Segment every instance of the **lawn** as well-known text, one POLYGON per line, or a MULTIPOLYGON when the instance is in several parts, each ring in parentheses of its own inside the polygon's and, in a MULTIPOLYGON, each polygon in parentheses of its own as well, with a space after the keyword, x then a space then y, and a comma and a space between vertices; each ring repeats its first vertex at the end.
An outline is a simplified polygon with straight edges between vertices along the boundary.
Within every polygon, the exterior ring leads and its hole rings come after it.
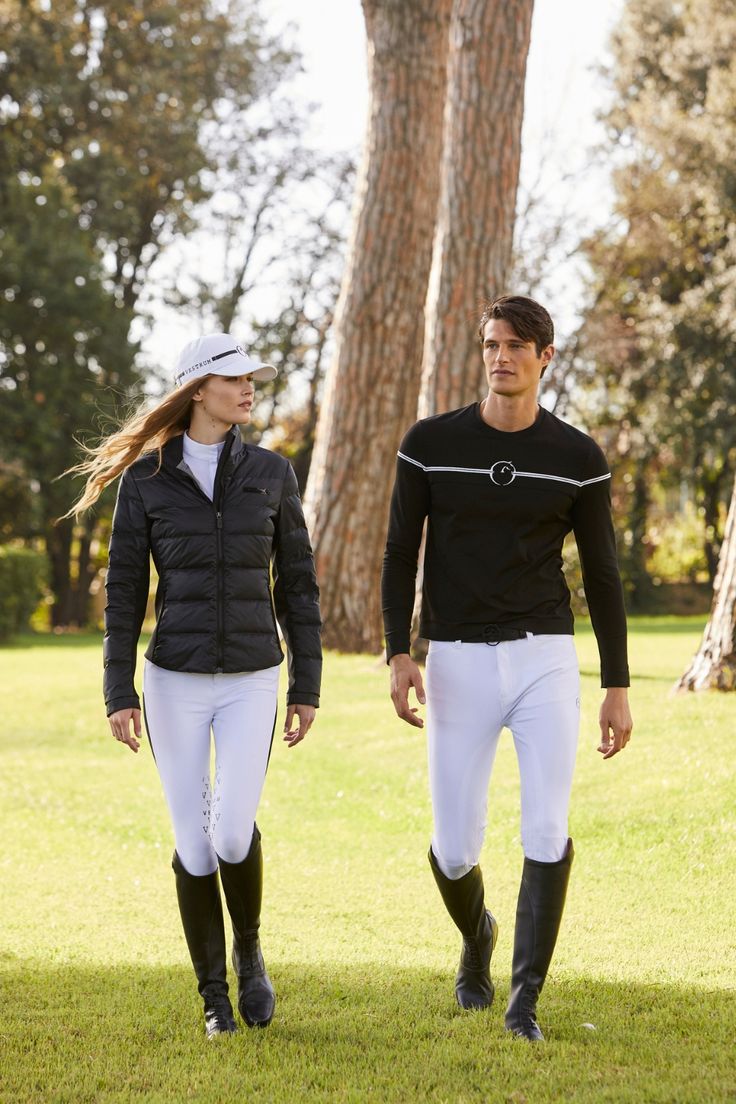
POLYGON ((483 864, 489 899, 501 927, 493 968, 498 999, 489 1013, 463 1014, 455 1006, 451 987, 460 940, 441 906, 426 860, 430 821, 423 736, 395 719, 387 695, 387 669, 373 658, 329 656, 319 721, 306 742, 293 750, 276 745, 259 820, 267 860, 263 946, 279 1000, 271 1028, 208 1044, 175 904, 169 827, 148 745, 136 757, 109 737, 100 695, 100 639, 93 637, 26 637, 0 652, 1 757, 0 938, 0 1101, 253 1101, 612 1102, 736 1102, 736 803, 733 762, 736 695, 670 696, 670 687, 699 642, 702 619, 632 622, 634 737, 626 752, 606 763, 595 753, 599 692, 595 640, 585 625, 576 637, 583 675, 582 724, 571 824, 577 852, 558 950, 539 1009, 548 1042, 535 1048, 505 1036, 503 1022, 521 855, 518 836, 518 777, 510 737, 504 736, 492 780, 483 864))

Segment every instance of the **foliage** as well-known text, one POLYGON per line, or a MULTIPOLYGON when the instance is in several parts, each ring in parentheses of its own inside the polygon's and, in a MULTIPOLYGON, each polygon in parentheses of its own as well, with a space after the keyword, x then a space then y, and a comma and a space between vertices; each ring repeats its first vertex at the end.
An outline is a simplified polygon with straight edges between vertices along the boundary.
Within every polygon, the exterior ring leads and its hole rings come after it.
POLYGON ((106 289, 104 269, 96 255, 93 235, 69 218, 68 186, 50 169, 44 181, 11 182, 4 192, 5 229, 0 233, 0 279, 5 290, 5 302, 0 322, 0 385, 3 395, 4 416, 0 431, 4 455, 21 462, 28 478, 36 480, 45 505, 42 514, 44 526, 69 507, 69 488, 52 482, 75 458, 75 436, 88 437, 98 427, 100 414, 111 414, 120 398, 132 394, 138 379, 132 367, 134 348, 126 339, 132 316, 106 289))
POLYGON ((616 213, 611 225, 588 240, 585 249, 592 268, 591 301, 584 328, 588 387, 599 423, 616 429, 619 464, 645 473, 632 503, 635 529, 648 508, 648 489, 656 478, 664 483, 691 482, 706 519, 705 553, 713 576, 721 533, 719 505, 730 492, 736 460, 736 374, 730 369, 736 357, 736 173, 731 152, 736 141, 736 12, 714 0, 688 0, 675 6, 656 0, 629 0, 612 42, 614 59, 608 76, 614 97, 606 118, 610 141, 616 149, 616 213))
POLYGON ((680 510, 655 513, 650 519, 649 536, 651 551, 648 562, 648 568, 655 581, 694 582, 707 578, 707 565, 703 549, 703 516, 690 501, 680 510))
POLYGON ((4 639, 27 628, 30 617, 41 599, 47 580, 47 562, 43 553, 31 549, 0 545, 0 639, 4 639))
POLYGON ((63 178, 50 165, 43 179, 25 177, 8 181, 0 196, 4 227, 0 234, 0 281, 6 292, 0 324, 0 385, 4 414, 0 430, 0 449, 13 464, 16 498, 23 483, 30 492, 30 510, 16 520, 45 539, 51 566, 50 582, 56 598, 55 623, 68 623, 72 619, 71 522, 54 525, 55 519, 68 510, 79 483, 57 482, 57 477, 78 459, 77 440, 99 435, 101 418, 112 416, 121 400, 135 393, 138 378, 133 366, 134 347, 127 339, 132 313, 109 291, 91 230, 84 230, 70 214, 72 200, 63 178))
POLYGON ((736 965, 732 918, 734 894, 733 772, 728 747, 733 725, 733 703, 722 695, 669 696, 670 684, 696 645, 704 621, 666 619, 632 624, 635 730, 627 751, 605 764, 597 754, 599 689, 595 640, 583 624, 575 638, 582 666, 581 733, 571 824, 577 852, 559 944, 538 1011, 549 1042, 542 1048, 521 1045, 503 1033, 521 852, 518 842, 518 776, 511 740, 505 733, 495 762, 483 863, 487 892, 501 931, 492 966, 497 1000, 489 1013, 460 1014, 452 993, 460 939, 440 902, 425 859, 431 829, 424 736, 394 718, 386 669, 372 658, 328 655, 324 704, 309 739, 292 751, 275 739, 259 820, 267 861, 261 942, 278 997, 275 1021, 265 1032, 242 1031, 215 1047, 204 1040, 200 1001, 177 914, 170 860, 173 837, 148 744, 135 757, 112 740, 101 708, 99 636, 26 639, 2 653, 0 819, 8 870, 24 871, 0 900, 0 982, 3 992, 3 1091, 8 1101, 181 1101, 364 1102, 640 1104, 724 1104, 733 1099, 736 965), (682 937, 697 916, 698 938, 682 937))
POLYGON ((11 539, 26 539, 31 536, 36 525, 34 518, 34 495, 21 464, 17 462, 7 463, 0 460, 0 544, 11 539))
POLYGON ((343 155, 318 153, 306 140, 310 112, 297 110, 289 101, 275 100, 265 111, 259 102, 243 112, 232 111, 225 127, 204 129, 212 166, 205 175, 209 196, 192 212, 199 228, 177 242, 157 288, 169 309, 196 318, 200 328, 235 332, 243 344, 279 370, 275 380, 258 386, 254 418, 247 431, 248 440, 269 444, 297 430, 298 438, 289 440, 287 452, 296 463, 302 488, 306 484, 336 301, 339 292, 347 224, 354 179, 354 163, 343 155), (247 143, 239 136, 249 134, 247 143))
POLYGON ((222 124, 232 109, 269 94, 293 63, 293 56, 268 36, 253 4, 236 1, 222 8, 199 0, 156 0, 124 4, 110 0, 87 6, 82 0, 31 1, 10 0, 5 5, 4 63, 0 72, 0 90, 11 171, 40 177, 48 163, 54 163, 78 206, 77 217, 84 228, 90 228, 107 261, 117 293, 130 308, 140 293, 143 277, 165 240, 190 228, 189 211, 206 193, 201 176, 210 164, 200 135, 204 124, 222 124))
POLYGON ((563 569, 567 585, 570 591, 571 607, 575 617, 588 615, 588 609, 583 584, 582 570, 578 550, 573 536, 569 534, 563 545, 562 555, 563 561, 563 569))
MULTIPOLYGON (((110 0, 90 6, 79 0, 11 0, 2 7, 3 49, 0 55, 0 117, 4 128, 3 173, 0 188, 0 279, 5 299, 0 331, 0 388, 4 410, 0 447, 12 470, 0 478, 0 506, 19 500, 24 534, 42 534, 50 557, 54 624, 85 623, 95 521, 89 516, 76 532, 69 521, 54 525, 78 494, 79 482, 54 480, 80 458, 77 442, 98 438, 143 391, 135 359, 138 345, 130 337, 138 300, 153 262, 173 236, 192 229, 195 208, 210 194, 212 158, 204 140, 205 127, 224 127, 228 116, 269 95, 295 65, 295 56, 267 33, 254 3, 236 0, 224 7, 197 0, 124 4, 110 0)), ((7 517, 1 517, 2 531, 7 536, 7 517)), ((247 145, 248 135, 240 132, 237 140, 247 145)), ((109 509, 110 493, 100 507, 109 509)))

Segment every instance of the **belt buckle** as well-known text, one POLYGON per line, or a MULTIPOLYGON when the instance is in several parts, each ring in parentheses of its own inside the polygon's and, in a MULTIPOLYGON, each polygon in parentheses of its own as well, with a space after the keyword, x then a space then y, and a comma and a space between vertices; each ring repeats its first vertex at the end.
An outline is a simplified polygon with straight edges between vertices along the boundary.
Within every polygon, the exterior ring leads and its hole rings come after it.
POLYGON ((483 627, 483 635, 485 643, 490 646, 495 646, 500 642, 501 628, 499 624, 495 623, 489 623, 483 627))

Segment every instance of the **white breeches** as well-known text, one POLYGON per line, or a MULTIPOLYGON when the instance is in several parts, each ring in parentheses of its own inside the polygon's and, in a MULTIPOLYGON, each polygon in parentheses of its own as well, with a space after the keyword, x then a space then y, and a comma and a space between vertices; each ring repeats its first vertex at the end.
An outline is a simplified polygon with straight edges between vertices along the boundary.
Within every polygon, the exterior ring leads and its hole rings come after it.
POLYGON ((569 800, 575 761, 579 721, 579 669, 572 635, 530 635, 524 639, 495 644, 430 641, 426 672, 429 769, 434 821, 432 848, 438 864, 447 877, 457 880, 478 863, 485 833, 488 786, 501 730, 506 725, 512 732, 519 766, 521 789, 521 838, 525 857, 551 863, 563 858, 567 845, 569 800))
POLYGON ((200 674, 165 670, 145 661, 143 685, 146 726, 174 828, 176 850, 185 869, 193 875, 209 874, 217 868, 218 856, 233 863, 242 861, 248 853, 271 749, 276 715, 279 666, 254 672, 231 674, 200 674), (215 755, 214 784, 210 772, 211 733, 214 737, 215 755))

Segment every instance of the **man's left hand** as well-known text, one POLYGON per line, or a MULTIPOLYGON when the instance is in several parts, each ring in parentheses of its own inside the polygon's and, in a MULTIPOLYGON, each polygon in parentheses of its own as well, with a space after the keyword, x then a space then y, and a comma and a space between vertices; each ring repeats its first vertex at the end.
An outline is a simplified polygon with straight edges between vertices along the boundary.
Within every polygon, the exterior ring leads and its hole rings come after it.
POLYGON ((600 709, 599 720, 601 735, 601 740, 597 750, 602 754, 604 759, 608 759, 614 756, 626 746, 629 741, 633 727, 632 717, 629 709, 627 688, 609 687, 600 709))

